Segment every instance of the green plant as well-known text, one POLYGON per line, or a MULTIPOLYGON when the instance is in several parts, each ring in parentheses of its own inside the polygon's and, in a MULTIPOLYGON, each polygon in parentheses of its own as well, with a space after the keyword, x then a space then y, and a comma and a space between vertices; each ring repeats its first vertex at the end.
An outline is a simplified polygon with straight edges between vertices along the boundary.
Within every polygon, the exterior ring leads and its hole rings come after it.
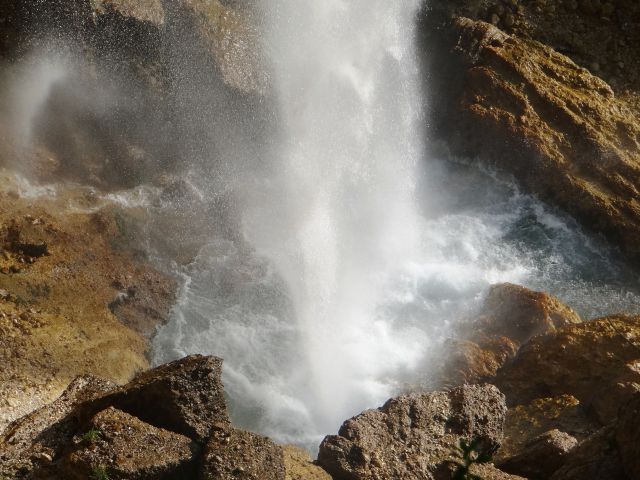
POLYGON ((491 454, 485 453, 479 453, 477 450, 478 444, 478 440, 473 440, 469 443, 462 439, 461 439, 458 446, 456 448, 456 452, 461 458, 452 476, 452 480, 482 480, 481 477, 470 472, 472 465, 477 464, 482 464, 491 462, 492 458, 491 454))
POLYGON ((97 466, 92 469, 91 478, 91 480, 110 480, 110 478, 107 471, 105 467, 101 466, 97 466))
POLYGON ((95 428, 92 428, 84 434, 82 436, 82 440, 90 443, 94 443, 99 440, 102 436, 102 432, 98 429, 94 427, 95 428))

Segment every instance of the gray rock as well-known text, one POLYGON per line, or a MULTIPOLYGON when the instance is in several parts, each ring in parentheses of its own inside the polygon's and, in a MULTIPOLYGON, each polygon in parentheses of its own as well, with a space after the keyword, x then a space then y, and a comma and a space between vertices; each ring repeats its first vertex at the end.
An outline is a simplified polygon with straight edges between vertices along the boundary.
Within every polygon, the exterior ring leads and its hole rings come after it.
POLYGON ((185 435, 201 443, 206 442, 214 425, 220 423, 228 424, 229 420, 221 379, 222 359, 195 355, 146 371, 139 375, 130 383, 104 396, 83 405, 79 415, 87 419, 96 413, 111 406, 133 415, 151 425, 185 435))
POLYGON ((456 460, 453 456, 460 439, 477 441, 477 452, 491 454, 500 446, 506 409, 504 396, 493 385, 465 385, 450 391, 408 395, 392 399, 379 409, 367 411, 345 422, 341 427, 338 435, 326 437, 320 447, 318 463, 336 479, 404 479, 425 479, 450 478, 450 466, 456 460))
POLYGON ((194 442, 185 436, 151 426, 128 414, 111 407, 94 416, 86 430, 85 435, 76 437, 77 447, 67 454, 63 462, 62 471, 64 478, 82 480, 96 476, 96 472, 104 471, 110 480, 164 480, 188 478, 194 478, 199 448, 194 442))
POLYGON ((214 430, 206 447, 200 479, 205 480, 240 480, 244 479, 267 480, 285 480, 285 470, 283 452, 282 448, 267 438, 250 432, 240 430, 227 426, 219 426, 214 430))

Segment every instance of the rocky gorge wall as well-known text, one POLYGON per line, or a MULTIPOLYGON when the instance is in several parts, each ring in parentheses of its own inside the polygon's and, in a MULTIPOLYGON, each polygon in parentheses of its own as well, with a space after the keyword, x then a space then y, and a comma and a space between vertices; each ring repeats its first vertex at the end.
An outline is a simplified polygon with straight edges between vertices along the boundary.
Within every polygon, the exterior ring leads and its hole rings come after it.
MULTIPOLYGON (((59 86, 55 100, 44 108, 43 125, 26 154, 6 120, 0 121, 1 161, 4 171, 0 219, 3 248, 0 269, 0 461, 0 478, 155 478, 364 479, 454 478, 465 460, 459 441, 474 445, 469 474, 482 478, 633 479, 640 475, 637 456, 638 363, 640 359, 640 318, 622 314, 586 322, 556 298, 508 284, 492 288, 479 319, 461 326, 438 366, 437 391, 406 394, 346 421, 341 430, 323 441, 316 464, 294 449, 230 425, 220 379, 221 359, 193 357, 148 372, 147 339, 167 317, 176 287, 173 279, 158 271, 140 248, 136 213, 105 203, 99 193, 151 182, 168 198, 183 198, 186 186, 173 177, 183 155, 204 159, 223 157, 228 144, 213 141, 209 130, 229 132, 230 144, 245 136, 225 126, 268 101, 269 85, 256 43, 257 27, 251 21, 250 2, 196 1, 89 1, 21 2, 14 0, 0 6, 3 23, 0 51, 6 62, 18 65, 53 38, 82 57, 80 78, 59 86), (72 180, 81 184, 59 190, 57 200, 30 196, 15 171, 43 180, 72 180), (104 114, 88 103, 71 110, 78 88, 91 98, 106 87, 118 92, 122 104, 104 114), (216 94, 190 98, 194 82, 216 94), (64 127, 48 128, 51 118, 71 118, 64 127), (199 118, 215 111, 211 125, 199 118)), ((431 139, 445 141, 450 150, 513 176, 525 189, 575 216, 583 225, 620 247, 632 262, 638 262, 640 161, 638 5, 623 1, 481 1, 431 2, 421 16, 427 82, 432 108, 431 139)), ((180 261, 188 261, 195 246, 165 246, 180 261)), ((250 130, 265 120, 259 117, 239 123, 250 130)))

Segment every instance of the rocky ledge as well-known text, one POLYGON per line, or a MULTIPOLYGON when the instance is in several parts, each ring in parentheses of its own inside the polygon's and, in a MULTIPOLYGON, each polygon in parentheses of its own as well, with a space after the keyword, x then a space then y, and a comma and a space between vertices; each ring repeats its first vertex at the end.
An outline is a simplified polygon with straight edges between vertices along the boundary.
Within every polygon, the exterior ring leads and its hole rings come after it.
POLYGON ((283 447, 262 436, 236 428, 230 423, 220 377, 222 360, 214 357, 192 356, 139 374, 124 387, 86 376, 77 378, 57 400, 10 424, 0 436, 0 477, 21 479, 56 478, 165 479, 176 478, 294 480, 450 479, 455 478, 562 480, 593 478, 629 480, 639 477, 638 446, 640 394, 640 317, 619 315, 583 322, 571 309, 552 296, 513 285, 494 285, 479 316, 457 332, 467 340, 449 346, 450 352, 430 375, 439 375, 442 388, 434 391, 417 391, 388 400, 381 408, 366 411, 344 423, 337 434, 325 437, 315 463, 296 447, 283 447))

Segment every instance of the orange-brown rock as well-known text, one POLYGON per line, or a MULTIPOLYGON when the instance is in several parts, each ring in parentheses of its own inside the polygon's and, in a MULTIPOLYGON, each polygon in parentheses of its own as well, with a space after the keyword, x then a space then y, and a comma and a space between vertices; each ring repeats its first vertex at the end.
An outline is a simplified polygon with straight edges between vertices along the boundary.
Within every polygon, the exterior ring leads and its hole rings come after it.
POLYGON ((551 48, 535 41, 510 35, 490 24, 458 17, 430 38, 442 52, 435 54, 430 68, 438 128, 436 135, 446 138, 454 153, 483 158, 486 162, 515 177, 527 190, 560 207, 574 216, 592 231, 602 234, 618 245, 636 262, 640 261, 640 169, 640 114, 634 104, 617 97, 607 83, 551 48))
POLYGON ((133 251, 120 227, 118 216, 125 218, 126 212, 104 208, 104 202, 80 188, 61 189, 55 194, 45 188, 29 185, 22 179, 8 175, 1 175, 0 195, 0 343, 0 430, 10 422, 57 398, 75 377, 87 374, 121 383, 127 382, 135 373, 148 368, 148 343, 140 332, 146 333, 167 318, 175 289, 174 280, 159 272, 133 251), (136 331, 138 324, 128 312, 117 312, 120 318, 112 313, 108 306, 120 294, 119 283, 136 287, 141 304, 153 309, 147 328, 136 331), (47 255, 34 256, 35 251, 25 251, 24 245, 46 245, 47 255))
POLYGON ((556 397, 534 399, 529 405, 517 405, 508 409, 506 416, 504 430, 504 442, 495 458, 497 464, 500 465, 509 458, 526 453, 526 445, 537 437, 547 432, 555 429, 568 434, 580 441, 584 440, 601 428, 599 423, 592 418, 576 398, 570 395, 561 395, 556 397))
POLYGON ((284 457, 285 471, 285 480, 332 480, 327 472, 312 462, 309 452, 298 447, 290 445, 286 445, 282 447, 284 457))
POLYGON ((582 320, 572 309, 561 302, 555 297, 546 293, 532 291, 520 286, 511 284, 499 284, 491 287, 478 318, 469 325, 464 325, 459 332, 462 338, 448 340, 444 347, 446 354, 443 361, 442 372, 443 382, 448 385, 456 385, 462 383, 476 383, 482 381, 490 381, 504 364, 515 356, 520 346, 536 335, 553 332, 564 326, 578 323, 582 320))
POLYGON ((535 399, 566 394, 576 397, 584 407, 591 410, 603 426, 616 418, 620 406, 625 404, 640 388, 640 316, 617 315, 579 324, 566 326, 553 333, 535 337, 520 350, 515 360, 501 369, 494 381, 506 396, 509 405, 526 405, 535 399))

